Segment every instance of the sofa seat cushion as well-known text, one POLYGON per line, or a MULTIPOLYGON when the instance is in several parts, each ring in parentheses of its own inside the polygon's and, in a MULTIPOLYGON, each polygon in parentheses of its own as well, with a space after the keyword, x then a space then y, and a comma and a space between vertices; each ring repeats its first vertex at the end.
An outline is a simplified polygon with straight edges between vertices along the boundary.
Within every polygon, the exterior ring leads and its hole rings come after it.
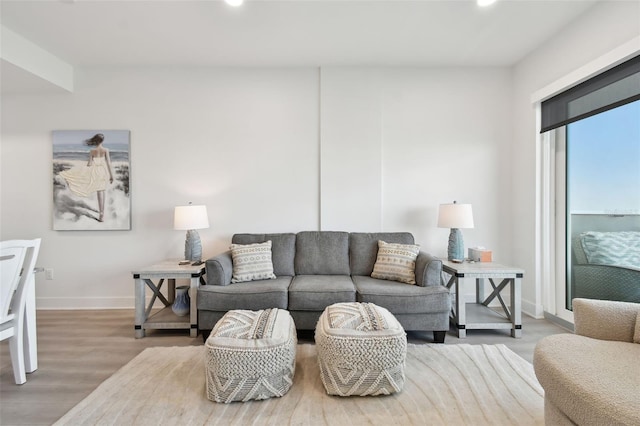
POLYGON ((373 303, 387 309, 394 314, 412 314, 445 312, 449 312, 450 308, 450 297, 449 290, 443 286, 429 286, 423 287, 397 282, 377 279, 365 276, 352 276, 353 280, 355 284, 357 292, 357 301, 373 303))
POLYGON ((604 341, 578 335, 559 334, 546 337, 539 341, 534 352, 534 367, 537 378, 545 390, 545 397, 568 416, 574 423, 587 425, 640 424, 639 398, 640 368, 636 368, 640 359, 640 345, 626 342, 604 341))
POLYGON ((237 309, 257 310, 271 308, 287 309, 288 300, 288 296, 287 292, 293 277, 282 276, 275 279, 236 283, 225 286, 209 285, 200 286, 198 290, 197 305, 198 309, 213 311, 220 311, 224 312, 237 309))
POLYGON ((294 278, 289 290, 289 311, 323 311, 326 307, 335 303, 346 302, 356 302, 355 288, 350 276, 346 275, 299 275, 294 278))

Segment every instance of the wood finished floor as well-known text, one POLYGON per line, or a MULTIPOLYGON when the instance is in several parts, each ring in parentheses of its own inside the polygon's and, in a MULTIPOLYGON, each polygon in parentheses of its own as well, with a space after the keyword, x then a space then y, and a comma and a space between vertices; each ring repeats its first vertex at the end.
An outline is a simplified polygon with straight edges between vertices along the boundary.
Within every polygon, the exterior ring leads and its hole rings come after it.
MULTIPOLYGON (((14 382, 7 342, 0 344, 0 425, 49 425, 53 423, 89 394, 101 383, 147 347, 202 345, 202 337, 190 338, 187 331, 158 330, 148 332, 144 339, 134 339, 134 310, 78 310, 74 311, 37 311, 39 367, 37 371, 27 376, 27 383, 17 387, 14 382)), ((504 344, 531 363, 536 342, 542 337, 567 331, 545 320, 536 320, 523 315, 523 339, 512 339, 507 330, 469 330, 466 339, 458 339, 453 331, 448 332, 445 344, 504 344)), ((431 343, 432 333, 411 332, 407 335, 410 343, 431 343)), ((299 338, 301 342, 313 342, 313 332, 301 332, 299 338)))

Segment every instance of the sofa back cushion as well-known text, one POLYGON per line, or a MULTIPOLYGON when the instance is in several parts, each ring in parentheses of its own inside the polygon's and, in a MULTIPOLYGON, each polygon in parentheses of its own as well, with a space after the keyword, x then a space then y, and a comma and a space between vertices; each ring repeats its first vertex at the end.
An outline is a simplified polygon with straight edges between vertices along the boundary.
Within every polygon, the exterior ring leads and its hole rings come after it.
POLYGON ((271 234, 233 234, 232 241, 233 244, 250 244, 261 243, 272 240, 272 253, 273 271, 276 276, 294 276, 294 261, 296 249, 296 235, 292 233, 275 233, 271 234))
POLYGON ((349 260, 349 234, 346 232, 322 231, 305 231, 297 234, 296 239, 295 271, 297 275, 350 275, 349 260))
POLYGON ((414 238, 412 234, 407 232, 397 232, 393 233, 387 232, 379 233, 351 233, 349 237, 351 275, 371 276, 377 258, 378 250, 378 241, 381 240, 388 243, 405 244, 414 244, 414 238))

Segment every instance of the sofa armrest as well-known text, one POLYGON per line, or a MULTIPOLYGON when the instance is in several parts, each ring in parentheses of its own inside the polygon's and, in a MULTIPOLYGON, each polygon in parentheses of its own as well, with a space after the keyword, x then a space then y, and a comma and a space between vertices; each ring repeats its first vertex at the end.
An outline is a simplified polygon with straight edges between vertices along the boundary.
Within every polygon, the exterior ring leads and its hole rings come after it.
POLYGON ((415 271, 417 285, 422 286, 430 286, 441 285, 442 261, 428 253, 420 251, 417 257, 415 271))
POLYGON ((640 304, 602 300, 575 298, 572 302, 574 314, 575 330, 576 334, 597 339, 627 342, 633 342, 636 320, 640 308, 640 304))
POLYGON ((205 264, 206 268, 206 279, 207 285, 220 285, 225 286, 230 284, 231 282, 233 267, 231 251, 227 251, 209 259, 207 259, 205 264))

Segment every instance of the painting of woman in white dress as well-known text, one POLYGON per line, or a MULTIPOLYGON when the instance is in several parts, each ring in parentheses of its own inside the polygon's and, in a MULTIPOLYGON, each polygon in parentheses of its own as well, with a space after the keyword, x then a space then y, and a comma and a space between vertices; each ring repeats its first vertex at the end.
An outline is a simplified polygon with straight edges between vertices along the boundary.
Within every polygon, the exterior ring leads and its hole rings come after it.
POLYGON ((112 131, 53 131, 53 140, 54 230, 130 230, 129 165, 129 131, 112 131))

